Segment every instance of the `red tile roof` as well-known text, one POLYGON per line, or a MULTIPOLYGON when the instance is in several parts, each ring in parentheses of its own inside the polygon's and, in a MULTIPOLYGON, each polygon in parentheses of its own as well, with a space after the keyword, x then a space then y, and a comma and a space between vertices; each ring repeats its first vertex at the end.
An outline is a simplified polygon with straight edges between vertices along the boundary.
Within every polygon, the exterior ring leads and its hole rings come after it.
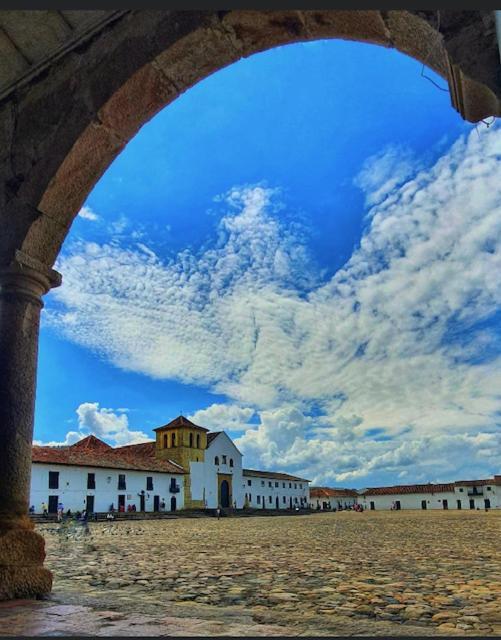
POLYGON ((357 491, 351 489, 339 488, 317 487, 310 487, 310 498, 326 498, 351 497, 357 497, 358 495, 357 491))
POLYGON ((311 481, 285 473, 265 471, 261 471, 248 469, 243 469, 243 476, 253 476, 276 480, 282 480, 306 482, 311 482, 311 481))
POLYGON ((89 436, 70 446, 57 447, 37 446, 32 446, 32 462, 50 464, 120 469, 127 470, 149 471, 176 474, 181 474, 185 473, 182 467, 171 461, 158 459, 155 455, 155 442, 150 442, 113 448, 94 436, 89 436))
POLYGON ((496 484, 495 478, 490 478, 492 479, 469 480, 464 480, 456 481, 454 484, 457 486, 482 486, 496 484))
POLYGON ((217 432, 211 432, 207 434, 207 448, 208 448, 213 440, 221 433, 223 432, 219 431, 217 432))
POLYGON ((159 427, 153 430, 154 432, 169 428, 180 427, 190 427, 207 432, 210 430, 195 424, 183 416, 178 416, 173 420, 165 425, 159 427))
POLYGON ((421 485, 403 485, 388 487, 380 487, 368 488, 363 491, 363 495, 386 495, 401 494, 424 493, 453 492, 456 486, 470 486, 501 485, 501 476, 494 476, 493 478, 476 480, 462 480, 449 483, 435 484, 430 483, 421 485))

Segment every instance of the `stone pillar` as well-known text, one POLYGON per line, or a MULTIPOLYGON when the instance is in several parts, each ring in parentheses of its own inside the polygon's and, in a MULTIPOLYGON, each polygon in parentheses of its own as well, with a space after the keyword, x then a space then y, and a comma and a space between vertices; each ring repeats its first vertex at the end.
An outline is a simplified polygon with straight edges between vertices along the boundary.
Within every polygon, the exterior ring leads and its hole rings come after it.
POLYGON ((19 251, 9 266, 0 266, 0 600, 35 597, 51 592, 52 574, 42 566, 45 556, 44 539, 36 533, 28 515, 31 471, 31 449, 32 445, 40 312, 43 306, 42 297, 52 287, 61 284, 61 278, 58 273, 19 251))

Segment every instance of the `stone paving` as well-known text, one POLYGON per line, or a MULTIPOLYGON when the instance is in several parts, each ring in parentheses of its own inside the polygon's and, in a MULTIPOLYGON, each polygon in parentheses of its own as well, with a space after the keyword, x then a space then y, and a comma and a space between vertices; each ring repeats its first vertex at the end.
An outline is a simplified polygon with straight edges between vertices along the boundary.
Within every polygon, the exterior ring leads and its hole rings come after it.
POLYGON ((54 573, 54 592, 47 601, 8 603, 0 607, 0 634, 39 635, 75 634, 108 635, 436 635, 501 635, 501 512, 349 512, 275 517, 182 519, 90 524, 88 534, 78 525, 43 525, 38 528, 47 537, 47 565, 54 573))

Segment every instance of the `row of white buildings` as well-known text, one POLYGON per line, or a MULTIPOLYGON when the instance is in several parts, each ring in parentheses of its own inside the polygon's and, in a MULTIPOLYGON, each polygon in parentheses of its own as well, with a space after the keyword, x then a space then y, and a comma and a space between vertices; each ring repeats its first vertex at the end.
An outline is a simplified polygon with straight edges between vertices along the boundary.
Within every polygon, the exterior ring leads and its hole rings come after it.
POLYGON ((360 491, 339 488, 311 487, 309 480, 285 473, 244 469, 242 463, 242 455, 225 431, 214 432, 193 423, 182 415, 169 423, 155 430, 155 440, 141 444, 112 447, 94 436, 89 436, 70 446, 61 447, 33 446, 31 492, 30 503, 36 513, 41 513, 43 504, 48 505, 48 511, 55 513, 61 503, 65 511, 107 512, 112 508, 118 511, 175 511, 185 509, 243 508, 292 510, 308 508, 314 510, 339 510, 361 505, 367 510, 410 509, 501 509, 501 474, 489 479, 459 481, 443 484, 405 485, 369 488, 360 491))
POLYGON ((430 483, 426 484, 404 485, 368 488, 358 491, 346 489, 337 489, 318 487, 310 487, 310 508, 316 510, 336 510, 350 508, 357 503, 367 510, 401 510, 405 509, 420 510, 474 510, 497 509, 501 508, 501 475, 496 475, 492 478, 477 480, 465 480, 448 483, 436 484, 430 483))

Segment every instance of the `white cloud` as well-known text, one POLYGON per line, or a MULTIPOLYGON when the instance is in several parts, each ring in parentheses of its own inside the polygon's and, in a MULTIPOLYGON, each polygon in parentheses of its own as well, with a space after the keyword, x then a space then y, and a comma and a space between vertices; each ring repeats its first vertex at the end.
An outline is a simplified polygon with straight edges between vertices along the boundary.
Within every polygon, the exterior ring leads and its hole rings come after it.
POLYGON ((37 446, 49 446, 53 447, 62 446, 68 446, 73 444, 79 441, 83 437, 81 433, 74 431, 68 431, 64 440, 65 441, 52 441, 44 442, 40 440, 33 440, 33 444, 37 446))
POLYGON ((367 195, 369 225, 350 261, 327 282, 320 284, 307 252, 302 233, 275 210, 279 194, 261 186, 235 189, 225 196, 228 210, 219 223, 217 243, 197 253, 188 249, 166 264, 148 248, 146 240, 137 250, 114 244, 76 243, 61 258, 57 267, 64 275, 64 285, 51 294, 56 303, 45 317, 69 338, 98 352, 119 367, 153 377, 206 385, 230 398, 236 406, 259 410, 262 424, 243 434, 238 446, 265 464, 278 460, 313 475, 332 467, 332 478, 361 478, 386 465, 399 473, 417 453, 424 459, 436 449, 429 438, 438 437, 461 450, 465 465, 472 446, 478 465, 487 463, 491 448, 500 453, 498 439, 482 447, 473 439, 478 432, 488 438, 499 428, 501 375, 499 340, 495 325, 476 326, 501 308, 501 183, 500 179, 501 129, 495 128, 458 140, 431 168, 415 167, 411 155, 391 148, 365 164, 357 182, 367 195), (382 427, 392 444, 362 437, 365 431, 382 427), (311 406, 317 406, 320 418, 307 418, 311 406))
POLYGON ((91 221, 97 221, 99 218, 98 214, 97 214, 89 207, 90 206, 84 205, 80 211, 79 210, 78 216, 84 219, 91 221))
POLYGON ((366 159, 361 170, 354 180, 354 184, 362 189, 366 194, 366 204, 373 205, 380 202, 397 187, 401 185, 412 175, 416 173, 417 159, 411 150, 399 146, 389 145, 380 152, 366 159))
POLYGON ((143 431, 130 431, 127 413, 128 408, 120 408, 115 410, 107 408, 100 408, 97 402, 86 402, 79 405, 76 410, 78 421, 78 431, 69 431, 63 441, 59 442, 55 441, 45 442, 34 440, 34 445, 45 446, 66 446, 71 445, 92 434, 113 446, 120 446, 139 443, 152 440, 143 431))
POLYGON ((254 409, 241 407, 234 405, 215 403, 205 409, 199 410, 188 417, 195 423, 213 430, 240 431, 253 428, 249 421, 255 413, 254 409))
POLYGON ((128 444, 133 444, 152 440, 143 431, 130 431, 129 426, 128 417, 126 413, 122 412, 118 413, 111 409, 99 407, 99 403, 95 402, 93 403, 87 402, 79 405, 76 410, 80 432, 85 435, 92 434, 101 439, 113 445, 122 446, 128 444))

